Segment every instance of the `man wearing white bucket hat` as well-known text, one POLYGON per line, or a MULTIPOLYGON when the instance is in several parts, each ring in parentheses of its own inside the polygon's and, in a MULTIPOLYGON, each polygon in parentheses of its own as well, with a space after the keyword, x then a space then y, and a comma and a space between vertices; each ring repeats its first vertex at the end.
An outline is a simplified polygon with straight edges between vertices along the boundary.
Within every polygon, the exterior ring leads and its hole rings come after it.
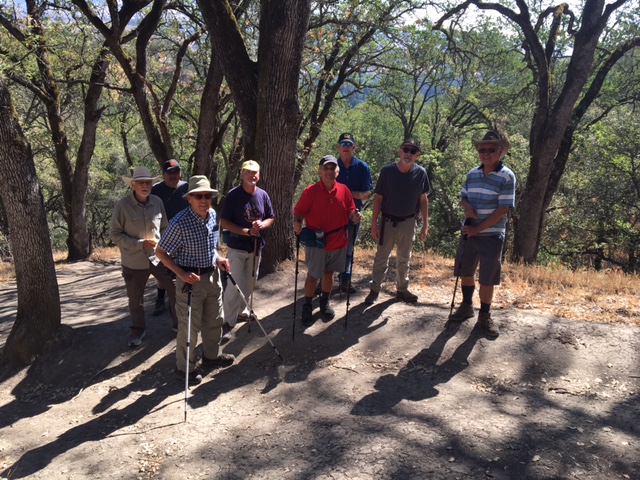
POLYGON ((202 376, 196 366, 195 348, 189 348, 190 344, 196 347, 199 331, 202 337, 202 365, 210 368, 230 366, 235 360, 234 355, 222 353, 220 343, 223 322, 222 307, 222 288, 219 270, 229 271, 229 261, 217 254, 218 230, 216 212, 211 207, 212 198, 219 193, 210 187, 209 181, 205 176, 197 175, 190 178, 188 192, 185 196, 190 205, 175 216, 160 240, 157 249, 158 258, 176 275, 178 330, 176 349, 176 363, 177 373, 182 376, 187 373, 189 385, 201 384, 202 376))
POLYGON ((128 344, 132 347, 140 345, 145 335, 144 291, 148 277, 152 274, 167 292, 171 305, 171 313, 174 326, 177 322, 175 307, 175 287, 166 269, 155 256, 155 248, 168 223, 166 214, 162 201, 150 193, 154 179, 147 167, 139 166, 134 168, 132 177, 122 176, 123 181, 132 188, 132 192, 117 202, 111 221, 110 238, 113 243, 118 246, 121 254, 122 271, 127 293, 132 325, 128 344))

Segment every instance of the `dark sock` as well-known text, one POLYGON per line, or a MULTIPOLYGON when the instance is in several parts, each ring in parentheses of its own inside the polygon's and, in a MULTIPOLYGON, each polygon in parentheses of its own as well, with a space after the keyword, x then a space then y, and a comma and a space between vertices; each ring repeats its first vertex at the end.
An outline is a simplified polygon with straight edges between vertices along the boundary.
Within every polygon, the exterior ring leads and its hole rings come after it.
POLYGON ((481 303, 480 313, 489 313, 491 308, 491 304, 483 303, 481 303))
POLYGON ((158 300, 164 300, 165 296, 165 289, 162 289, 158 288, 157 291, 157 296, 158 300))
POLYGON ((312 301, 313 297, 306 297, 305 295, 305 304, 308 305, 312 305, 312 301))
POLYGON ((329 296, 329 292, 324 292, 324 290, 321 294, 321 300, 325 300, 328 301, 329 296))
POLYGON ((461 288, 462 290, 463 298, 463 302, 468 304, 472 304, 473 302, 473 295, 475 288, 475 286, 464 286, 464 284, 461 288))

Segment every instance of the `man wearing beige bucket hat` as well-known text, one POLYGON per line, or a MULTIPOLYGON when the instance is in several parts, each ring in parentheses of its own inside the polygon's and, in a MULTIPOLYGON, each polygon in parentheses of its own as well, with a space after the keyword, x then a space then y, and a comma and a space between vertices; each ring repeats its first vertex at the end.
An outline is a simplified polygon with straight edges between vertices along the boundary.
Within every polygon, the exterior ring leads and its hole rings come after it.
POLYGON ((176 363, 177 373, 182 376, 187 375, 189 385, 201 384, 202 376, 196 365, 195 349, 200 331, 202 338, 202 366, 211 368, 229 366, 235 361, 234 355, 222 353, 220 343, 223 322, 222 307, 222 288, 219 270, 229 271, 229 261, 217 254, 218 236, 218 227, 216 213, 211 207, 212 198, 219 193, 211 188, 209 181, 205 176, 195 175, 189 181, 189 188, 185 197, 189 203, 189 208, 184 209, 175 216, 160 240, 157 249, 158 258, 176 275, 178 330, 176 349, 176 363), (189 320, 189 308, 192 312, 189 320), (187 365, 187 352, 189 357, 187 365))
POLYGON ((474 316, 473 295, 475 288, 475 270, 479 264, 479 284, 480 310, 478 316, 478 325, 490 339, 499 336, 499 328, 492 318, 490 311, 495 285, 500 285, 502 252, 505 235, 508 211, 515 206, 515 196, 516 180, 514 173, 504 165, 503 160, 511 147, 506 135, 490 129, 481 139, 473 140, 474 147, 478 154, 481 165, 472 169, 467 175, 460 196, 465 218, 457 251, 454 275, 461 277, 463 300, 457 310, 448 319, 453 322, 461 322, 474 316))
POLYGON ((122 274, 125 282, 132 324, 128 345, 132 347, 140 345, 146 334, 146 326, 144 306, 144 291, 149 276, 153 275, 161 286, 166 290, 170 300, 173 325, 177 325, 177 318, 175 308, 175 288, 171 278, 166 269, 155 256, 155 248, 168 223, 166 214, 162 201, 150 193, 154 179, 147 167, 136 166, 131 177, 122 176, 123 181, 132 188, 132 192, 117 202, 112 217, 110 231, 110 240, 118 246, 121 254, 122 274))

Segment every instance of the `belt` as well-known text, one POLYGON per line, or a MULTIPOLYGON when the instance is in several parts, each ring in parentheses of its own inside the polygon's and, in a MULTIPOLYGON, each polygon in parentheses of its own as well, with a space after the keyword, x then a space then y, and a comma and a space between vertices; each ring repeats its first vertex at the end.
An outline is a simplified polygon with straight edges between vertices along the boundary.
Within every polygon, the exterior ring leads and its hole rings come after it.
POLYGON ((208 267, 192 267, 180 266, 180 268, 187 272, 190 272, 195 273, 198 275, 203 275, 209 273, 213 271, 215 267, 212 266, 208 267))

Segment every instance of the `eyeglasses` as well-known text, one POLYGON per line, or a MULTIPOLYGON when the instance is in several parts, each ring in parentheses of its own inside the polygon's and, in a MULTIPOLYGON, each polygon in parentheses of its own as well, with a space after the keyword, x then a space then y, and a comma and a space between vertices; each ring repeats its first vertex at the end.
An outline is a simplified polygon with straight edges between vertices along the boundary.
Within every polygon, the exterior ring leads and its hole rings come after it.
POLYGON ((496 152, 498 150, 495 148, 481 148, 476 151, 480 154, 483 154, 487 153, 492 154, 496 152))
POLYGON ((213 194, 209 193, 198 193, 196 194, 190 194, 191 196, 197 200, 203 200, 201 199, 210 200, 213 198, 213 194))
POLYGON ((322 168, 325 170, 334 170, 336 169, 336 165, 334 164, 327 164, 322 166, 322 168))
POLYGON ((340 143, 339 141, 339 146, 342 147, 350 147, 354 145, 350 142, 346 141, 341 141, 340 143))
POLYGON ((413 155, 417 153, 418 151, 418 150, 414 148, 409 148, 405 147, 401 150, 405 153, 409 153, 413 155))

